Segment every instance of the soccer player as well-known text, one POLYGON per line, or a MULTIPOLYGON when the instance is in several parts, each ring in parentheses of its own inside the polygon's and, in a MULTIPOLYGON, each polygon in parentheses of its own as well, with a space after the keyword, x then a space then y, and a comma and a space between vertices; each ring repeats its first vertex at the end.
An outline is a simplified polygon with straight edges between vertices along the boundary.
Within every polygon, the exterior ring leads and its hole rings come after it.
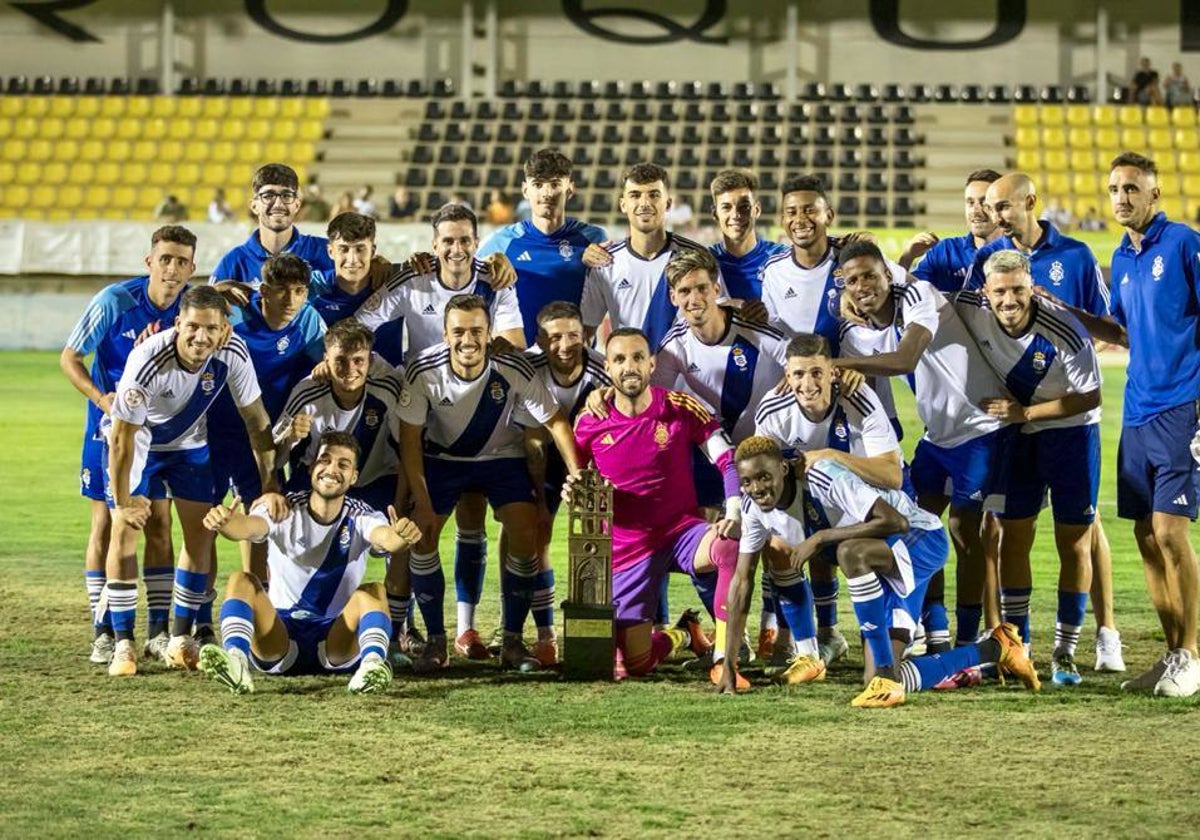
MULTIPOLYGON (((97 610, 106 581, 105 561, 110 535, 110 517, 106 497, 107 456, 100 421, 110 413, 117 384, 131 350, 142 334, 173 323, 179 309, 179 300, 194 272, 195 235, 185 228, 172 225, 159 228, 151 235, 151 247, 145 261, 149 274, 105 287, 94 297, 68 339, 60 357, 60 368, 75 388, 88 399, 80 477, 81 494, 91 502, 91 524, 85 557, 85 579, 93 620, 92 662, 109 664, 115 644, 110 620, 97 610), (84 363, 88 354, 94 354, 90 373, 84 363)), ((166 498, 154 501, 145 527, 146 541, 143 574, 149 616, 145 656, 161 658, 166 646, 174 562, 171 535, 170 502, 166 498)))
POLYGON ((717 173, 709 185, 713 201, 713 214, 723 240, 708 247, 716 259, 730 296, 738 302, 760 301, 762 297, 762 273, 766 262, 773 256, 788 252, 788 246, 758 237, 756 226, 762 211, 761 205, 757 197, 758 183, 752 172, 740 169, 727 169, 717 173))
POLYGON ((1151 691, 1160 696, 1192 696, 1200 687, 1200 663, 1197 659, 1198 561, 1189 541, 1189 523, 1196 519, 1200 494, 1200 451, 1196 399, 1200 391, 1200 236, 1186 225, 1170 222, 1157 206, 1160 195, 1155 162, 1141 155, 1125 151, 1112 161, 1108 188, 1113 215, 1126 232, 1112 257, 1112 318, 1097 317, 1078 309, 1073 310, 1095 338, 1129 347, 1130 357, 1126 383, 1122 433, 1118 456, 1118 516, 1132 520, 1151 598, 1159 615, 1168 650, 1149 670, 1122 685, 1126 691, 1151 691))
POLYGON ((389 505, 387 518, 361 501, 346 496, 357 477, 358 444, 352 434, 334 431, 322 433, 310 474, 311 490, 287 496, 289 508, 283 519, 274 519, 265 503, 252 508, 248 514, 236 512, 236 503, 211 507, 204 519, 204 527, 229 539, 267 544, 272 583, 269 595, 255 575, 235 570, 229 577, 221 613, 222 647, 211 643, 200 650, 200 668, 236 695, 254 691, 251 667, 269 674, 339 673, 355 669, 347 688, 353 694, 385 691, 393 676, 386 655, 391 628, 382 584, 363 584, 368 553, 405 553, 421 536, 416 526, 389 505))
MULTIPOLYGON (((605 366, 615 390, 604 418, 582 413, 576 424, 575 435, 582 463, 594 462, 601 475, 613 484, 613 595, 617 646, 625 672, 636 677, 647 674, 674 652, 688 647, 699 657, 712 650, 693 611, 686 611, 673 629, 653 630, 653 616, 668 572, 680 571, 693 577, 734 561, 740 505, 729 440, 717 421, 693 396, 649 385, 656 364, 646 334, 633 327, 615 329, 607 341, 605 366), (700 447, 723 473, 726 493, 724 518, 712 525, 696 514, 697 500, 691 477, 693 447, 700 447)), ((725 595, 718 589, 714 598, 719 644, 724 647, 725 595)), ((563 498, 569 498, 569 479, 563 498)))
MULTIPOLYGON (((539 328, 537 349, 528 351, 524 355, 569 422, 573 424, 593 392, 612 385, 605 370, 603 356, 585 344, 581 312, 577 305, 564 301, 546 304, 538 314, 539 328)), ((553 447, 545 430, 523 412, 518 412, 516 418, 526 426, 526 455, 537 496, 539 512, 539 569, 531 611, 539 638, 530 653, 545 667, 557 662, 558 650, 554 624, 555 574, 548 555, 554 520, 561 501, 561 490, 567 475, 566 465, 553 447)))
POLYGON ((1055 685, 1074 686, 1082 681, 1074 659, 1092 576, 1092 534, 1100 477, 1100 369, 1088 332, 1068 311, 1045 299, 1035 299, 1029 259, 1017 250, 995 251, 985 262, 983 296, 965 290, 954 298, 956 310, 997 375, 1003 377, 1007 396, 998 393, 981 404, 990 414, 1020 426, 1009 455, 1004 510, 1000 515, 1000 590, 1003 621, 1016 625, 1026 645, 1030 640, 1029 604, 1032 585, 1030 558, 1037 518, 1048 490, 1052 501, 1060 565, 1055 643, 1052 656, 1052 678, 1055 685))
POLYGON ((1001 178, 1001 174, 991 169, 979 169, 967 175, 964 193, 964 210, 968 232, 962 236, 939 240, 932 232, 921 233, 911 240, 897 262, 909 271, 911 277, 929 282, 940 291, 949 293, 961 290, 979 249, 1001 236, 997 222, 989 212, 985 199, 989 185, 1001 178), (911 265, 918 260, 916 268, 911 265))
POLYGON ((523 195, 530 203, 532 218, 497 229, 479 247, 476 253, 481 259, 497 253, 505 254, 517 273, 516 288, 524 330, 525 346, 532 346, 537 338, 538 328, 537 315, 546 304, 560 300, 580 305, 588 269, 581 258, 589 244, 599 244, 607 238, 603 229, 566 216, 566 206, 574 191, 571 160, 556 149, 544 148, 533 152, 524 165, 523 195))
POLYGON ((108 674, 127 677, 137 672, 137 654, 134 645, 134 614, 137 600, 136 555, 138 533, 146 524, 152 500, 172 497, 183 531, 184 544, 175 574, 173 619, 165 659, 169 667, 195 668, 199 646, 190 634, 207 588, 213 539, 202 523, 215 497, 204 416, 218 394, 228 385, 248 431, 263 490, 274 490, 274 448, 257 378, 245 342, 231 332, 226 301, 213 287, 190 288, 182 297, 175 326, 152 336, 132 350, 116 390, 109 417, 108 498, 113 513, 103 604, 110 612, 116 643, 108 674))
POLYGON ((424 673, 446 666, 447 646, 442 609, 445 585, 438 549, 440 531, 464 492, 484 492, 507 536, 507 549, 503 560, 504 638, 500 661, 504 667, 538 668, 520 639, 539 576, 536 494, 525 462, 523 433, 512 417, 518 407, 549 430, 570 474, 578 473, 578 461, 570 427, 531 366, 521 356, 492 353, 488 303, 479 295, 459 294, 447 301, 445 313, 445 344, 431 347, 409 363, 400 402, 402 462, 413 498, 413 518, 424 535, 410 562, 412 586, 428 632, 428 645, 413 667, 424 673))
MULTIPOLYGON (((993 663, 1019 677, 1028 688, 1037 691, 1041 685, 1012 625, 1000 625, 987 639, 945 654, 922 657, 899 665, 900 655, 920 613, 924 589, 933 573, 945 564, 949 546, 940 519, 918 507, 903 491, 882 489, 865 481, 851 469, 831 459, 811 460, 803 456, 792 475, 776 441, 757 435, 742 442, 736 455, 739 480, 745 494, 743 524, 735 578, 730 588, 731 611, 747 597, 750 578, 759 553, 776 565, 782 579, 798 578, 805 563, 825 548, 836 546, 837 562, 847 576, 855 611, 867 645, 870 679, 850 705, 861 708, 886 708, 904 703, 907 692, 934 686, 953 673, 972 664, 993 663), (819 508, 832 525, 805 537, 797 508, 809 504, 819 508)), ((804 683, 824 679, 824 668, 809 658, 804 683)), ((735 690, 735 669, 731 666, 717 685, 728 694, 735 690)), ((728 659, 736 663, 736 647, 730 644, 728 659)))
POLYGON ((224 255, 213 270, 210 282, 237 281, 256 289, 261 282, 263 266, 269 257, 283 253, 290 253, 306 261, 314 271, 323 272, 335 268, 327 249, 328 241, 322 237, 303 234, 294 224, 303 203, 297 173, 289 166, 279 163, 268 163, 255 170, 251 185, 252 195, 249 207, 258 222, 258 227, 245 242, 224 255))
MULTIPOLYGON (((916 448, 910 475, 921 507, 939 516, 949 506, 949 527, 956 554, 957 640, 960 645, 974 641, 985 611, 985 562, 981 526, 983 505, 990 489, 989 479, 1001 440, 999 432, 1005 422, 980 408, 982 401, 1001 393, 1002 385, 974 343, 952 305, 926 281, 901 282, 894 278, 877 246, 868 242, 855 242, 841 252, 841 265, 845 287, 842 303, 851 319, 841 328, 842 354, 836 364, 874 376, 912 376, 918 413, 927 430, 916 448)), ((990 597, 986 599, 988 626, 999 624, 998 610, 990 597)), ((931 642, 940 646, 942 640, 931 636, 931 642)))
MULTIPOLYGON (((665 169, 653 163, 638 163, 628 168, 622 176, 623 187, 619 205, 629 222, 629 238, 604 248, 608 255, 607 263, 588 270, 581 306, 589 341, 607 315, 613 329, 636 326, 646 334, 653 347, 657 347, 677 318, 676 308, 671 302, 665 272, 667 264, 676 253, 686 250, 704 250, 701 245, 666 230, 665 215, 671 204, 668 175, 665 169)), ((725 299, 719 271, 716 280, 721 301, 725 299)))

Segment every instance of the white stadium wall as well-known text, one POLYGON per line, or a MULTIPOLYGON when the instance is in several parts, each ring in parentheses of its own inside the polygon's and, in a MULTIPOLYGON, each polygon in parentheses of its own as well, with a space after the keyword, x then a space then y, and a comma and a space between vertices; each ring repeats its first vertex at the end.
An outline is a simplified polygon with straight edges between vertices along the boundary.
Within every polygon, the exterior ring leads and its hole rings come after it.
MULTIPOLYGON (((1058 0, 1052 3, 1027 0, 847 0, 834 4, 796 3, 799 21, 797 67, 801 80, 848 82, 1058 84, 1093 82, 1096 74, 1095 24, 1098 6, 1104 7, 1110 23, 1104 63, 1114 78, 1124 78, 1144 53, 1161 68, 1180 58, 1189 72, 1200 76, 1200 54, 1181 52, 1184 42, 1200 50, 1200 21, 1180 22, 1195 0, 1058 0), (904 37, 958 47, 935 49, 926 44, 897 45, 904 37), (1008 35, 997 24, 998 8, 1014 27, 1008 35), (1003 44, 981 47, 969 46, 994 34, 1003 44), (885 38, 889 9, 896 23, 885 38)), ((646 3, 625 0, 496 0, 498 77, 524 79, 781 80, 785 72, 785 2, 708 0, 646 3), (655 23, 621 14, 591 17, 590 8, 637 9, 657 17, 655 23), (632 43, 646 38, 671 39, 664 43, 632 43)), ((210 0, 204 3, 176 3, 176 60, 184 74, 220 77, 456 78, 462 73, 462 3, 421 0, 309 0, 305 2, 210 0)), ((0 75, 155 76, 162 5, 158 0, 99 0, 60 10, 35 9, 42 21, 8 3, 0 7, 0 75)), ((488 0, 470 0, 478 26, 472 55, 477 64, 484 61, 483 23, 488 0)))

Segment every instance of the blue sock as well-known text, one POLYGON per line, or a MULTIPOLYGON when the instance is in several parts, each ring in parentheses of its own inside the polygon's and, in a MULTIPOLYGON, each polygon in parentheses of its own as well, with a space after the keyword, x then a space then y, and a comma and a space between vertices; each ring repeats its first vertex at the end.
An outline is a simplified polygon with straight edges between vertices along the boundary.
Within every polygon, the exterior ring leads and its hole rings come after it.
POLYGON ((178 567, 175 573, 175 580, 173 596, 174 603, 172 635, 185 635, 191 633, 198 613, 205 600, 207 589, 207 573, 188 571, 178 567))
POLYGON ((454 565, 454 574, 456 589, 456 600, 461 603, 479 604, 484 583, 486 564, 487 541, 485 532, 459 530, 456 534, 454 565))
POLYGON ((539 571, 535 577, 532 604, 531 610, 535 626, 539 629, 554 627, 555 573, 553 569, 539 571))
POLYGON ((966 604, 958 603, 956 607, 956 645, 966 645, 974 642, 978 636, 983 614, 983 608, 981 604, 966 604))
POLYGON ((1058 608, 1056 616, 1055 643, 1055 653, 1065 653, 1073 656, 1080 636, 1088 599, 1088 593, 1073 592, 1059 589, 1058 594, 1058 608))
POLYGON ((225 598, 220 613, 220 628, 222 644, 226 650, 239 649, 249 657, 251 653, 251 644, 254 632, 253 611, 249 603, 237 598, 225 598))
POLYGON ((412 551, 410 555, 410 579, 414 597, 430 636, 445 636, 445 629, 443 610, 445 591, 445 579, 439 555, 436 551, 427 555, 412 551))
POLYGON ((216 598, 216 590, 210 589, 205 592, 204 600, 197 611, 195 622, 196 628, 207 627, 211 627, 213 620, 213 609, 216 598))
POLYGON ((357 636, 360 660, 371 654, 375 654, 382 659, 386 659, 388 646, 392 627, 392 623, 387 613, 380 610, 373 610, 363 614, 358 621, 357 636))
POLYGON ((968 667, 980 664, 981 658, 978 644, 970 643, 941 653, 919 657, 906 661, 901 668, 902 680, 907 691, 917 691, 931 689, 948 677, 968 667))
POLYGON ((532 604, 532 599, 538 573, 538 561, 534 557, 520 558, 509 555, 504 560, 501 578, 502 598, 504 606, 503 628, 506 633, 520 635, 532 604))
POLYGON ((137 582, 107 579, 104 590, 104 597, 115 638, 119 640, 133 638, 137 601, 137 582))
POLYGON ((108 611, 102 615, 98 614, 99 607, 105 587, 106 579, 106 573, 103 569, 96 571, 85 571, 85 581, 94 631, 96 637, 102 633, 112 633, 112 629, 108 611))
POLYGON ((148 620, 148 638, 166 632, 169 619, 172 596, 174 571, 171 566, 143 568, 142 578, 145 583, 148 620))
POLYGON ((927 601, 924 605, 922 620, 926 632, 927 644, 932 645, 949 645, 950 641, 949 622, 948 613, 944 604, 939 600, 934 601, 927 601))
POLYGON ((803 577, 798 582, 786 585, 776 580, 774 587, 777 593, 782 616, 786 621, 786 625, 791 629, 793 641, 801 641, 816 637, 816 626, 814 622, 813 597, 809 581, 803 577))
MULTIPOLYGON (((717 576, 716 570, 709 572, 691 575, 691 580, 694 588, 703 605, 711 618, 715 618, 714 604, 717 576)), ((666 590, 664 586, 664 594, 666 590)))
POLYGON ((1001 587, 1000 594, 1000 600, 1002 620, 1017 627, 1022 639, 1025 644, 1030 644, 1030 627, 1029 606, 1032 587, 1001 587))
POLYGON ((838 616, 837 601, 839 593, 839 581, 836 576, 830 581, 812 581, 811 586, 815 607, 817 623, 818 627, 835 627, 838 622, 838 616))
POLYGON ((670 623, 670 613, 668 593, 669 576, 664 576, 662 586, 660 591, 654 619, 654 625, 665 625, 670 623))
POLYGON ((871 652, 876 669, 891 668, 895 663, 889 633, 889 623, 882 584, 877 574, 870 572, 847 580, 853 606, 862 633, 871 652))
POLYGON ((390 618, 392 623, 393 638, 398 637, 407 623, 411 604, 411 596, 397 596, 389 593, 387 597, 390 618))

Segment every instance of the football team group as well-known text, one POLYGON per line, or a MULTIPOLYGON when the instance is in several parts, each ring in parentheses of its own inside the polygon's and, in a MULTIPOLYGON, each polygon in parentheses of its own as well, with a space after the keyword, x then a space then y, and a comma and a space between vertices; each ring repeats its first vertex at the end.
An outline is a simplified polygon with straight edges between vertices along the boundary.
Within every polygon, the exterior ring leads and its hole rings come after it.
POLYGON ((864 671, 854 707, 891 707, 919 690, 965 688, 1006 673, 1038 691, 1030 615, 1032 550, 1040 510, 1050 505, 1059 567, 1053 640, 1039 640, 1053 684, 1066 689, 1083 681, 1078 645, 1091 599, 1096 671, 1125 670, 1113 601, 1111 552, 1099 517, 1101 373, 1094 341, 1128 347, 1128 373, 1117 465, 1117 514, 1132 524, 1167 650, 1123 689, 1186 697, 1199 689, 1197 561, 1188 537, 1200 500, 1200 235, 1159 212, 1156 165, 1128 152, 1113 159, 1107 189, 1123 237, 1112 257, 1110 285, 1089 248, 1038 217, 1037 185, 1026 174, 978 170, 965 176, 965 235, 944 239, 919 233, 900 255, 885 256, 868 231, 833 237, 834 205, 819 176, 790 176, 781 187, 782 245, 760 237, 757 181, 747 170, 722 170, 710 184, 719 243, 707 248, 666 230, 670 175, 653 162, 629 166, 619 181, 629 237, 611 242, 602 229, 566 216, 573 165, 559 150, 539 149, 525 162, 523 190, 533 217, 478 238, 476 217, 465 205, 445 205, 432 216, 432 250, 393 263, 376 253, 374 220, 351 212, 333 218, 323 238, 296 229, 302 186, 290 166, 268 163, 255 173, 249 205, 259 224, 248 240, 221 258, 208 284, 194 284, 196 235, 175 224, 154 231, 144 274, 97 293, 62 350, 61 370, 89 401, 80 480, 92 512, 85 571, 93 628, 91 658, 117 677, 137 674, 141 659, 204 672, 237 694, 254 691, 255 674, 348 673, 351 693, 383 691, 399 668, 432 675, 457 656, 530 672, 558 663, 551 536, 557 511, 575 493, 581 469, 592 466, 613 486, 612 579, 618 678, 644 675, 676 656, 728 694, 753 687, 737 665, 761 658, 765 677, 788 686, 826 680, 828 666, 849 651, 837 610, 843 577, 862 639, 864 671), (482 635, 475 622, 486 573, 488 507, 499 522, 500 628, 482 635), (716 632, 705 634, 699 608, 668 619, 668 574, 687 575, 716 632), (454 513, 455 633, 447 633, 441 532, 454 513), (239 547, 213 630, 218 544, 239 547), (891 388, 912 387, 923 430, 901 428, 891 388), (144 646, 135 645, 139 546, 147 612, 144 646), (762 593, 756 641, 746 631, 753 590, 762 593), (385 557, 385 580, 365 582, 369 555, 385 557), (922 433, 910 465, 898 444, 904 433, 922 433), (953 552, 953 629, 943 575, 953 552), (173 517, 184 543, 175 555, 173 517))

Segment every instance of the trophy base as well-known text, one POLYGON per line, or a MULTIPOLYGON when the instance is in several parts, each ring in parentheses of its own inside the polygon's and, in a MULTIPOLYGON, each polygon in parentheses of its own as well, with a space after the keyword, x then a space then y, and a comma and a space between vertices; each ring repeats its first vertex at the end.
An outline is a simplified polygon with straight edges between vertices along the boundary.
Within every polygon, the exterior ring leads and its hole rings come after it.
POLYGON ((562 604, 564 620, 562 663, 563 678, 567 680, 590 681, 611 681, 613 676, 615 649, 614 620, 614 608, 610 605, 578 604, 565 600, 562 604))

